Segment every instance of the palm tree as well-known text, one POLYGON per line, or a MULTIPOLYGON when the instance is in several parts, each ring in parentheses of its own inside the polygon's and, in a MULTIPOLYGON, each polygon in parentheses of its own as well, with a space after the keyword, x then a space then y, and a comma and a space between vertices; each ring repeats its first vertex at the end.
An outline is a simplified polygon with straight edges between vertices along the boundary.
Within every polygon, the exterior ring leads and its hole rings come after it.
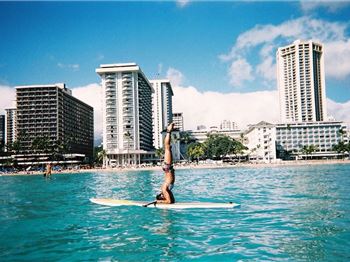
POLYGON ((161 160, 164 156, 164 152, 165 154, 164 149, 165 148, 158 148, 157 150, 156 148, 155 154, 159 159, 160 162, 161 160))
POLYGON ((106 157, 107 155, 106 150, 102 149, 101 151, 97 153, 97 160, 100 164, 102 161, 102 167, 105 168, 106 166, 106 157))
POLYGON ((187 154, 188 146, 193 143, 195 142, 195 138, 188 132, 180 132, 180 138, 179 136, 180 144, 180 153, 183 159, 185 159, 185 158, 181 153, 181 144, 185 145, 184 146, 183 153, 184 151, 186 156, 187 154))
POLYGON ((200 143, 192 143, 188 148, 188 153, 187 151, 188 156, 192 159, 196 159, 198 164, 199 160, 199 159, 205 155, 204 145, 203 145, 200 143))
POLYGON ((333 150, 337 152, 339 154, 341 154, 343 159, 345 158, 345 151, 346 153, 349 149, 349 144, 345 144, 343 141, 339 141, 338 144, 333 145, 333 150))
POLYGON ((339 136, 340 134, 340 138, 341 140, 339 141, 343 142, 344 138, 344 137, 346 134, 346 132, 343 128, 342 126, 338 131, 339 136))
POLYGON ((303 154, 306 154, 306 161, 308 157, 308 155, 310 155, 316 151, 317 150, 317 146, 313 145, 305 145, 307 146, 303 146, 301 150, 303 154))
POLYGON ((11 151, 12 151, 16 154, 20 152, 22 149, 21 141, 20 140, 16 140, 10 144, 11 151))

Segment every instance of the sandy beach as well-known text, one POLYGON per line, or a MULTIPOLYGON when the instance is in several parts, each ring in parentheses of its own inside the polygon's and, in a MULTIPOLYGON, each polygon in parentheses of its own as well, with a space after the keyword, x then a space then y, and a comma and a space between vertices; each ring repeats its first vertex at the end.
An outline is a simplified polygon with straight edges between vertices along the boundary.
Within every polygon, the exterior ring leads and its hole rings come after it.
MULTIPOLYGON (((188 164, 182 165, 176 164, 174 165, 175 169, 181 170, 186 169, 207 169, 230 168, 239 168, 243 167, 248 168, 269 168, 274 167, 293 166, 318 165, 341 164, 350 164, 350 159, 336 159, 334 160, 305 160, 287 161, 283 161, 276 163, 247 163, 245 162, 233 164, 220 163, 206 164, 188 164)), ((115 172, 142 171, 158 171, 162 172, 160 166, 148 166, 146 167, 129 167, 119 168, 121 167, 113 168, 102 168, 80 169, 66 169, 59 171, 52 171, 52 175, 63 174, 75 174, 89 172, 115 172)), ((20 171, 16 173, 0 173, 0 176, 7 176, 30 175, 43 175, 43 172, 31 171, 20 171)))

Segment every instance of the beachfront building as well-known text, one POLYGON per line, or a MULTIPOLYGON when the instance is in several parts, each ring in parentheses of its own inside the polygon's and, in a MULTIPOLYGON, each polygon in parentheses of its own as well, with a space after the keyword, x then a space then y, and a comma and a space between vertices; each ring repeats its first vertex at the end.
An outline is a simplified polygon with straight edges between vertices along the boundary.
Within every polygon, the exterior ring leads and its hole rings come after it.
POLYGON ((4 151, 5 143, 5 115, 0 115, 0 152, 3 152, 4 151))
POLYGON ((292 44, 278 48, 276 55, 277 63, 277 78, 280 106, 280 117, 281 123, 294 122, 327 121, 326 97, 325 90, 324 54, 323 44, 312 41, 305 41, 297 40, 292 44))
POLYGON ((173 121, 175 125, 175 128, 179 129, 180 132, 183 132, 184 130, 184 124, 183 113, 179 113, 179 112, 177 113, 173 113, 173 121))
POLYGON ((203 127, 196 130, 191 130, 185 131, 196 141, 202 143, 208 138, 208 135, 213 134, 219 134, 228 136, 236 140, 240 141, 243 131, 238 129, 228 130, 222 130, 216 126, 211 126, 209 129, 204 126, 201 126, 203 127))
POLYGON ((255 161, 260 161, 268 163, 275 162, 276 160, 276 143, 275 145, 276 137, 276 128, 274 124, 272 124, 262 121, 257 124, 250 125, 248 129, 244 134, 244 139, 243 144, 248 147, 247 153, 250 160, 255 161))
POLYGON ((320 159, 325 158, 337 158, 341 155, 333 150, 333 146, 337 144, 341 141, 347 144, 348 138, 346 135, 346 126, 343 122, 335 121, 330 121, 328 122, 310 122, 286 124, 276 124, 276 142, 278 157, 281 158, 290 158, 294 159, 303 158, 303 159, 310 158, 316 158, 320 159), (308 152, 304 149, 311 146, 314 148, 313 152, 308 152))
POLYGON ((7 120, 7 124, 8 135, 15 133, 15 140, 20 143, 20 153, 23 155, 21 159, 23 165, 29 165, 29 162, 40 162, 39 159, 48 161, 48 155, 59 154, 68 162, 75 163, 79 163, 83 161, 92 161, 93 151, 93 108, 76 98, 72 96, 71 90, 67 89, 64 83, 59 84, 39 85, 16 86, 16 111, 15 131, 13 133, 13 122, 7 120))
POLYGON ((9 108, 4 110, 6 111, 5 118, 5 144, 7 145, 11 145, 16 139, 16 108, 9 108))
POLYGON ((101 77, 102 97, 103 129, 103 148, 106 153, 106 166, 118 166, 135 165, 147 161, 154 156, 152 118, 152 99, 153 87, 138 65, 134 63, 125 63, 121 64, 105 64, 96 69, 96 73, 101 77))
POLYGON ((153 127, 153 144, 155 148, 163 148, 163 140, 164 138, 162 133, 166 128, 173 120, 172 103, 173 92, 172 87, 170 81, 166 79, 160 80, 151 80, 150 82, 154 90, 154 93, 152 93, 152 105, 153 127))

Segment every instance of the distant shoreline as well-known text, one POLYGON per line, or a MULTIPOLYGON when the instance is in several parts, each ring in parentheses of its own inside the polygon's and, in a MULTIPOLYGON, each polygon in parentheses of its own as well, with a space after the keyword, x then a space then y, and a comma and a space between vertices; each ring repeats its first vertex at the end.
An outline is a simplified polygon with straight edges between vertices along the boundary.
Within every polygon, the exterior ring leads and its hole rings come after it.
MULTIPOLYGON (((175 169, 181 170, 192 169, 209 169, 232 168, 238 168, 242 167, 253 168, 259 168, 282 167, 304 166, 315 165, 323 165, 346 164, 350 164, 350 159, 341 160, 337 159, 338 160, 304 160, 288 161, 284 161, 277 163, 237 163, 233 165, 231 164, 195 164, 179 165, 175 165, 175 169)), ((103 168, 81 169, 74 169, 58 171, 52 171, 52 175, 63 174, 71 174, 89 172, 118 172, 141 171, 157 171, 162 172, 160 166, 153 166, 151 167, 139 167, 117 168, 103 168)), ((6 174, 8 173, 0 173, 0 176, 8 176, 31 175, 39 175, 43 176, 44 172, 32 171, 27 172, 25 171, 21 171, 17 173, 6 174)))

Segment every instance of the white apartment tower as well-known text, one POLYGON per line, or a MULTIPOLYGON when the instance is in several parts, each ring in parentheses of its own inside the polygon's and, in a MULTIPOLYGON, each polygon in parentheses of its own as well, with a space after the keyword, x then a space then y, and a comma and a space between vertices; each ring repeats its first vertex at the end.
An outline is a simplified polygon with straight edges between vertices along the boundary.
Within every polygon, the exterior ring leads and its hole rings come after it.
POLYGON ((10 144, 16 141, 16 108, 7 108, 9 109, 5 109, 6 113, 5 118, 5 144, 10 144))
POLYGON ((103 147, 106 152, 107 165, 125 166, 126 165, 135 165, 150 157, 153 149, 152 110, 152 97, 153 89, 150 83, 138 65, 134 63, 126 63, 124 64, 105 64, 96 69, 97 74, 101 77, 102 92, 103 128, 103 147))
POLYGON ((172 122, 173 117, 172 106, 172 102, 173 92, 172 87, 170 81, 166 79, 160 80, 151 80, 150 82, 153 87, 155 92, 152 95, 153 124, 153 140, 155 148, 163 148, 163 140, 162 131, 164 131, 170 122, 172 122))
POLYGON ((175 128, 178 128, 180 132, 183 132, 184 130, 184 124, 183 113, 173 113, 173 121, 175 125, 175 128))
POLYGON ((324 59, 323 48, 322 44, 311 41, 306 41, 296 40, 293 44, 283 47, 278 48, 276 55, 277 63, 277 78, 279 94, 280 108, 280 118, 282 123, 291 122, 327 121, 327 116, 325 86, 324 59))

